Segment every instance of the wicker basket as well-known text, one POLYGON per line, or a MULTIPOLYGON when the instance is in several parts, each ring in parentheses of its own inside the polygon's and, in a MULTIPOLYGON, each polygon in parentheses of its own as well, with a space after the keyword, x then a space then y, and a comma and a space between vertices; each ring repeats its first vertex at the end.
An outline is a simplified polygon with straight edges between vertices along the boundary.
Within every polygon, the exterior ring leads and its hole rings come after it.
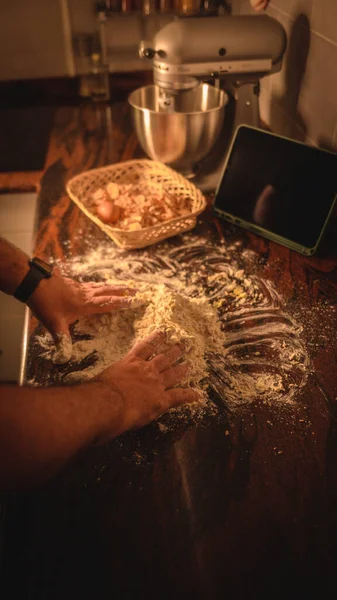
POLYGON ((197 217, 206 207, 206 200, 200 190, 185 178, 175 171, 161 163, 150 160, 144 159, 140 160, 131 160, 105 167, 90 170, 74 177, 67 183, 66 188, 68 195, 91 220, 95 223, 115 242, 118 247, 125 249, 131 249, 142 248, 183 232, 193 229, 196 225, 197 217), (139 180, 150 182, 162 183, 164 190, 185 198, 190 197, 192 201, 191 213, 186 216, 178 217, 160 224, 135 231, 127 231, 115 228, 102 222, 90 209, 89 198, 93 192, 111 182, 126 184, 139 182, 139 180))

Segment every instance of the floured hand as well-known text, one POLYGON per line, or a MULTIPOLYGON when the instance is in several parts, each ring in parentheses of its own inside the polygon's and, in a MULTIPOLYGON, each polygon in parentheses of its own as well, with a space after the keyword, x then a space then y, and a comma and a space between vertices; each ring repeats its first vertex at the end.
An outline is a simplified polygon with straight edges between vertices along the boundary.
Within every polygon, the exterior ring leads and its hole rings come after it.
POLYGON ((67 277, 63 277, 59 269, 55 269, 51 278, 42 280, 27 302, 33 313, 52 335, 56 345, 56 356, 54 362, 62 364, 68 361, 71 357, 71 338, 69 332, 69 325, 81 317, 100 313, 104 313, 138 306, 139 302, 133 298, 137 290, 124 286, 119 286, 96 283, 79 283, 67 277))
MULTIPOLYGON (((180 344, 168 345, 165 340, 165 334, 161 332, 155 332, 134 346, 130 352, 122 359, 103 371, 93 381, 105 383, 113 393, 123 400, 123 412, 118 433, 143 426, 151 422, 172 407, 197 401, 200 397, 197 391, 191 388, 182 387, 188 376, 190 365, 186 362, 181 364, 180 361, 185 358, 185 348, 180 344)), ((109 437, 109 420, 105 424, 107 437, 109 437)), ((102 441, 106 441, 104 435, 102 441)))

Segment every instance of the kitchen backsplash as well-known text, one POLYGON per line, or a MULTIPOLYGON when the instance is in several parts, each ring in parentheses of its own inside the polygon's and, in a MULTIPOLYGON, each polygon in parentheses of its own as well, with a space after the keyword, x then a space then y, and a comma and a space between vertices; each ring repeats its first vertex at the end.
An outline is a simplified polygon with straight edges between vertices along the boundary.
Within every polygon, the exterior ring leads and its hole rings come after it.
MULTIPOLYGON (((285 28, 288 36, 288 47, 281 72, 262 80, 260 104, 262 118, 275 131, 299 140, 337 150, 337 0, 272 0, 266 12, 281 22, 285 28)), ((53 10, 42 0, 17 0, 15 5, 0 9, 3 34, 0 40, 0 80, 12 79, 36 79, 48 77, 61 77, 88 72, 90 65, 89 57, 83 61, 79 56, 73 58, 72 41, 77 34, 93 35, 98 29, 94 0, 61 0, 52 3, 53 10)), ((145 18, 139 13, 130 15, 114 14, 106 26, 107 58, 111 71, 133 71, 151 69, 150 62, 139 59, 137 51, 140 39, 150 39, 173 15, 151 14, 145 18)), ((249 0, 232 0, 233 14, 252 13, 249 0)), ((141 4, 144 0, 131 0, 141 4)), ((174 7, 175 0, 169 0, 174 7)))
MULTIPOLYGON (((263 80, 260 105, 262 118, 275 132, 329 149, 337 151, 337 0, 272 0, 268 8, 267 13, 281 22, 287 32, 288 46, 282 71, 263 80)), ((238 0, 237 7, 239 12, 249 12, 248 2, 238 0)))

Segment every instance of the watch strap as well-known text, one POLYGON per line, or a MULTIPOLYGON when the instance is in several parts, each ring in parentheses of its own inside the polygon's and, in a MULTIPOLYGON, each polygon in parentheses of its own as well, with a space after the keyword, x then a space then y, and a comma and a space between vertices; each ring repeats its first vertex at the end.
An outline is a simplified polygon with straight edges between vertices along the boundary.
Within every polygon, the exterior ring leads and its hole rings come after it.
POLYGON ((15 298, 25 304, 31 295, 35 290, 39 284, 42 279, 48 278, 52 275, 45 272, 34 263, 34 259, 29 261, 30 269, 16 290, 13 295, 15 298))

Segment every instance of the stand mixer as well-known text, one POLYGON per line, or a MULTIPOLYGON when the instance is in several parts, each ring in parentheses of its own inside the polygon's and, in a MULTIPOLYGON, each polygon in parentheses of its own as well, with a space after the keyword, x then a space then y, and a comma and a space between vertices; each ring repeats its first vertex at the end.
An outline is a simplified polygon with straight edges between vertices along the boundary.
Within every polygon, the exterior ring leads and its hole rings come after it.
POLYGON ((167 164, 188 177, 204 192, 214 191, 219 182, 232 136, 238 125, 245 124, 260 127, 259 104, 260 79, 280 70, 286 46, 286 34, 283 27, 277 20, 265 15, 231 16, 178 18, 164 26, 156 35, 152 43, 141 43, 140 55, 153 61, 154 85, 140 88, 131 93, 129 97, 136 132, 144 152, 151 158, 167 164))

